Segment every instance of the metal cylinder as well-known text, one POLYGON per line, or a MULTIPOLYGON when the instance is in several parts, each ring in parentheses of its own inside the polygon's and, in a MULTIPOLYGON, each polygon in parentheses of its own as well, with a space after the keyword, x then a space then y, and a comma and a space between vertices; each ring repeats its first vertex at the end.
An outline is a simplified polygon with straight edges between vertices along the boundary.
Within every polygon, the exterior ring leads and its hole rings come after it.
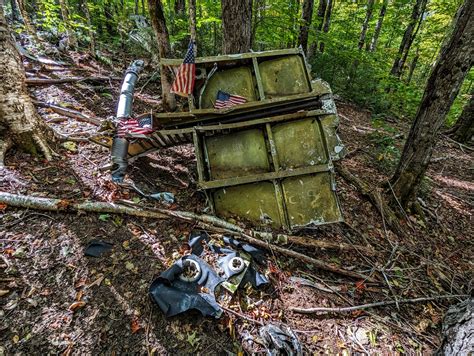
MULTIPOLYGON (((135 60, 129 67, 126 72, 122 85, 116 113, 117 120, 126 120, 130 118, 132 111, 133 96, 135 85, 139 78, 139 72, 143 69, 144 63, 142 60, 135 60)), ((122 182, 124 178, 126 170, 128 166, 128 146, 129 144, 127 139, 114 136, 111 152, 112 168, 112 180, 115 182, 122 182)))

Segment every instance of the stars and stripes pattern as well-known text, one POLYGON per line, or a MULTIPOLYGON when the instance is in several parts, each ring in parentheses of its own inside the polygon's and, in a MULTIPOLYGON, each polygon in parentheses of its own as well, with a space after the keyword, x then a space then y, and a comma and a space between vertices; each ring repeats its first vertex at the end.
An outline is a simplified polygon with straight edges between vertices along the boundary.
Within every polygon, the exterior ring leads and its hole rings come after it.
POLYGON ((219 109, 228 108, 248 102, 246 101, 248 100, 244 97, 237 95, 230 94, 219 90, 217 94, 216 101, 214 105, 214 108, 219 109))
POLYGON ((142 137, 146 136, 154 131, 152 125, 152 117, 143 117, 145 118, 136 119, 132 118, 125 120, 120 120, 117 126, 117 136, 122 138, 127 136, 142 137))
POLYGON ((176 77, 173 83, 171 88, 171 92, 183 96, 187 96, 193 92, 195 81, 195 73, 196 69, 195 64, 194 41, 190 41, 188 49, 183 62, 176 73, 176 77))

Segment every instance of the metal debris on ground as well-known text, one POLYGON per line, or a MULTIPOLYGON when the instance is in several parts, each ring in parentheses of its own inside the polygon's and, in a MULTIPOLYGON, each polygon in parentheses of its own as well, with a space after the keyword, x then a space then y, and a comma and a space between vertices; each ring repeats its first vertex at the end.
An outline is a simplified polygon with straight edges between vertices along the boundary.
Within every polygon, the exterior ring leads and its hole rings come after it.
MULTIPOLYGON (((129 162, 138 157, 158 149, 190 142, 194 143, 197 161, 198 185, 206 194, 213 214, 223 217, 236 217, 260 226, 290 230, 308 225, 318 225, 339 222, 343 219, 336 192, 333 163, 344 155, 344 147, 337 134, 338 118, 332 92, 328 84, 320 80, 312 80, 309 67, 301 48, 211 57, 196 58, 196 77, 194 89, 182 111, 170 113, 154 113, 153 118, 153 131, 144 138, 96 136, 93 141, 112 148, 113 178, 116 182, 122 181, 129 162), (229 93, 229 97, 243 98, 216 110, 216 99, 221 92, 229 93)), ((118 107, 117 118, 124 120, 131 118, 131 97, 142 64, 134 62, 126 74, 118 107)), ((164 59, 160 60, 161 70, 181 65, 181 60, 164 59)))
POLYGON ((259 329, 259 334, 262 340, 261 341, 266 348, 267 355, 274 356, 285 354, 291 356, 303 355, 300 342, 298 338, 291 328, 284 324, 278 325, 269 323, 259 329))
POLYGON ((268 284, 267 278, 256 269, 255 262, 263 262, 263 252, 247 244, 242 244, 233 238, 225 238, 222 246, 213 241, 205 231, 194 231, 190 236, 187 246, 188 255, 181 257, 173 265, 154 280, 150 288, 151 297, 155 301, 166 316, 173 316, 194 309, 200 311, 202 315, 219 318, 223 311, 219 303, 225 304, 227 300, 226 291, 232 294, 240 287, 244 287, 248 283, 256 289, 268 284))

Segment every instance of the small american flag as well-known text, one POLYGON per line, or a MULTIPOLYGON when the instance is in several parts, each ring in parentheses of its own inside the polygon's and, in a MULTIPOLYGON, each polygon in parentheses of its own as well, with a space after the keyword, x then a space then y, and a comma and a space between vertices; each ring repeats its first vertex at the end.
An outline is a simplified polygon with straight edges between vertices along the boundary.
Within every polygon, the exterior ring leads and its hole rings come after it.
POLYGON ((179 68, 177 72, 176 77, 173 83, 171 88, 171 92, 183 96, 187 96, 193 92, 195 81, 195 72, 196 68, 195 65, 194 42, 190 41, 188 49, 183 62, 179 68))
POLYGON ((152 119, 150 116, 138 119, 131 118, 127 120, 122 120, 118 123, 117 130, 117 136, 122 137, 129 136, 142 137, 151 133, 154 131, 152 127, 152 119))
POLYGON ((242 104, 247 102, 247 98, 237 95, 229 94, 225 92, 219 90, 217 94, 216 103, 215 101, 214 108, 218 109, 229 108, 233 106, 242 104))

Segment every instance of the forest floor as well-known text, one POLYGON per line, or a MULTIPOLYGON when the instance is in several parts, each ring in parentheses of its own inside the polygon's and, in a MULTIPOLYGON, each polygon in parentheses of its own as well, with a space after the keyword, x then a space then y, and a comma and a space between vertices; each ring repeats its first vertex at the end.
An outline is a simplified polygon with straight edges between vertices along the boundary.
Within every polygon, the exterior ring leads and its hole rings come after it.
MULTIPOLYGON (((171 264, 192 230, 193 225, 174 220, 155 220, 105 214, 74 214, 33 211, 1 206, 0 214, 0 354, 62 353, 71 354, 127 353, 212 354, 264 349, 250 342, 259 326, 234 314, 227 314, 217 321, 193 312, 167 319, 149 297, 148 289, 154 278, 171 264), (113 243, 112 252, 99 258, 85 257, 84 249, 90 241, 99 239, 113 243)), ((325 261, 382 278, 378 284, 343 277, 316 269, 298 260, 274 254, 269 258, 271 286, 261 291, 239 291, 235 297, 235 305, 257 303, 249 311, 235 310, 260 322, 278 321, 289 325, 296 333, 306 353, 431 353, 439 345, 442 318, 447 309, 456 299, 384 307, 348 313, 304 315, 288 311, 289 307, 346 306, 396 299, 470 293, 473 274, 473 152, 440 136, 422 193, 426 219, 412 215, 403 223, 408 235, 402 239, 385 227, 384 220, 371 204, 351 185, 337 176, 338 192, 346 223, 301 230, 300 234, 318 239, 372 246, 379 253, 375 256, 366 256, 355 251, 300 251, 325 261), (316 288, 294 284, 291 277, 301 277, 315 282, 316 288)), ((136 193, 111 183, 109 172, 99 169, 109 162, 109 150, 89 142, 77 141, 57 149, 60 158, 50 162, 12 149, 7 156, 5 168, 0 171, 0 190, 12 193, 77 200, 112 201, 137 198, 136 193)), ((345 102, 338 102, 341 137, 350 154, 340 162, 354 174, 375 186, 387 181, 409 128, 409 123, 372 120, 370 112, 345 102)), ((170 208, 202 213, 205 207, 204 197, 197 192, 194 149, 191 144, 161 150, 139 159, 129 167, 129 175, 139 187, 149 192, 166 191, 176 194, 176 203, 170 208)), ((96 84, 83 82, 31 87, 31 94, 36 100, 68 107, 99 118, 113 115, 121 83, 119 79, 96 84)), ((33 77, 122 76, 84 54, 73 54, 66 66, 44 65, 31 61, 25 63, 27 71, 33 77)), ((58 115, 49 109, 39 108, 40 115, 59 133, 77 137, 95 132, 95 125, 58 115)), ((136 113, 159 109, 159 85, 144 79, 138 83, 134 107, 136 113)))

